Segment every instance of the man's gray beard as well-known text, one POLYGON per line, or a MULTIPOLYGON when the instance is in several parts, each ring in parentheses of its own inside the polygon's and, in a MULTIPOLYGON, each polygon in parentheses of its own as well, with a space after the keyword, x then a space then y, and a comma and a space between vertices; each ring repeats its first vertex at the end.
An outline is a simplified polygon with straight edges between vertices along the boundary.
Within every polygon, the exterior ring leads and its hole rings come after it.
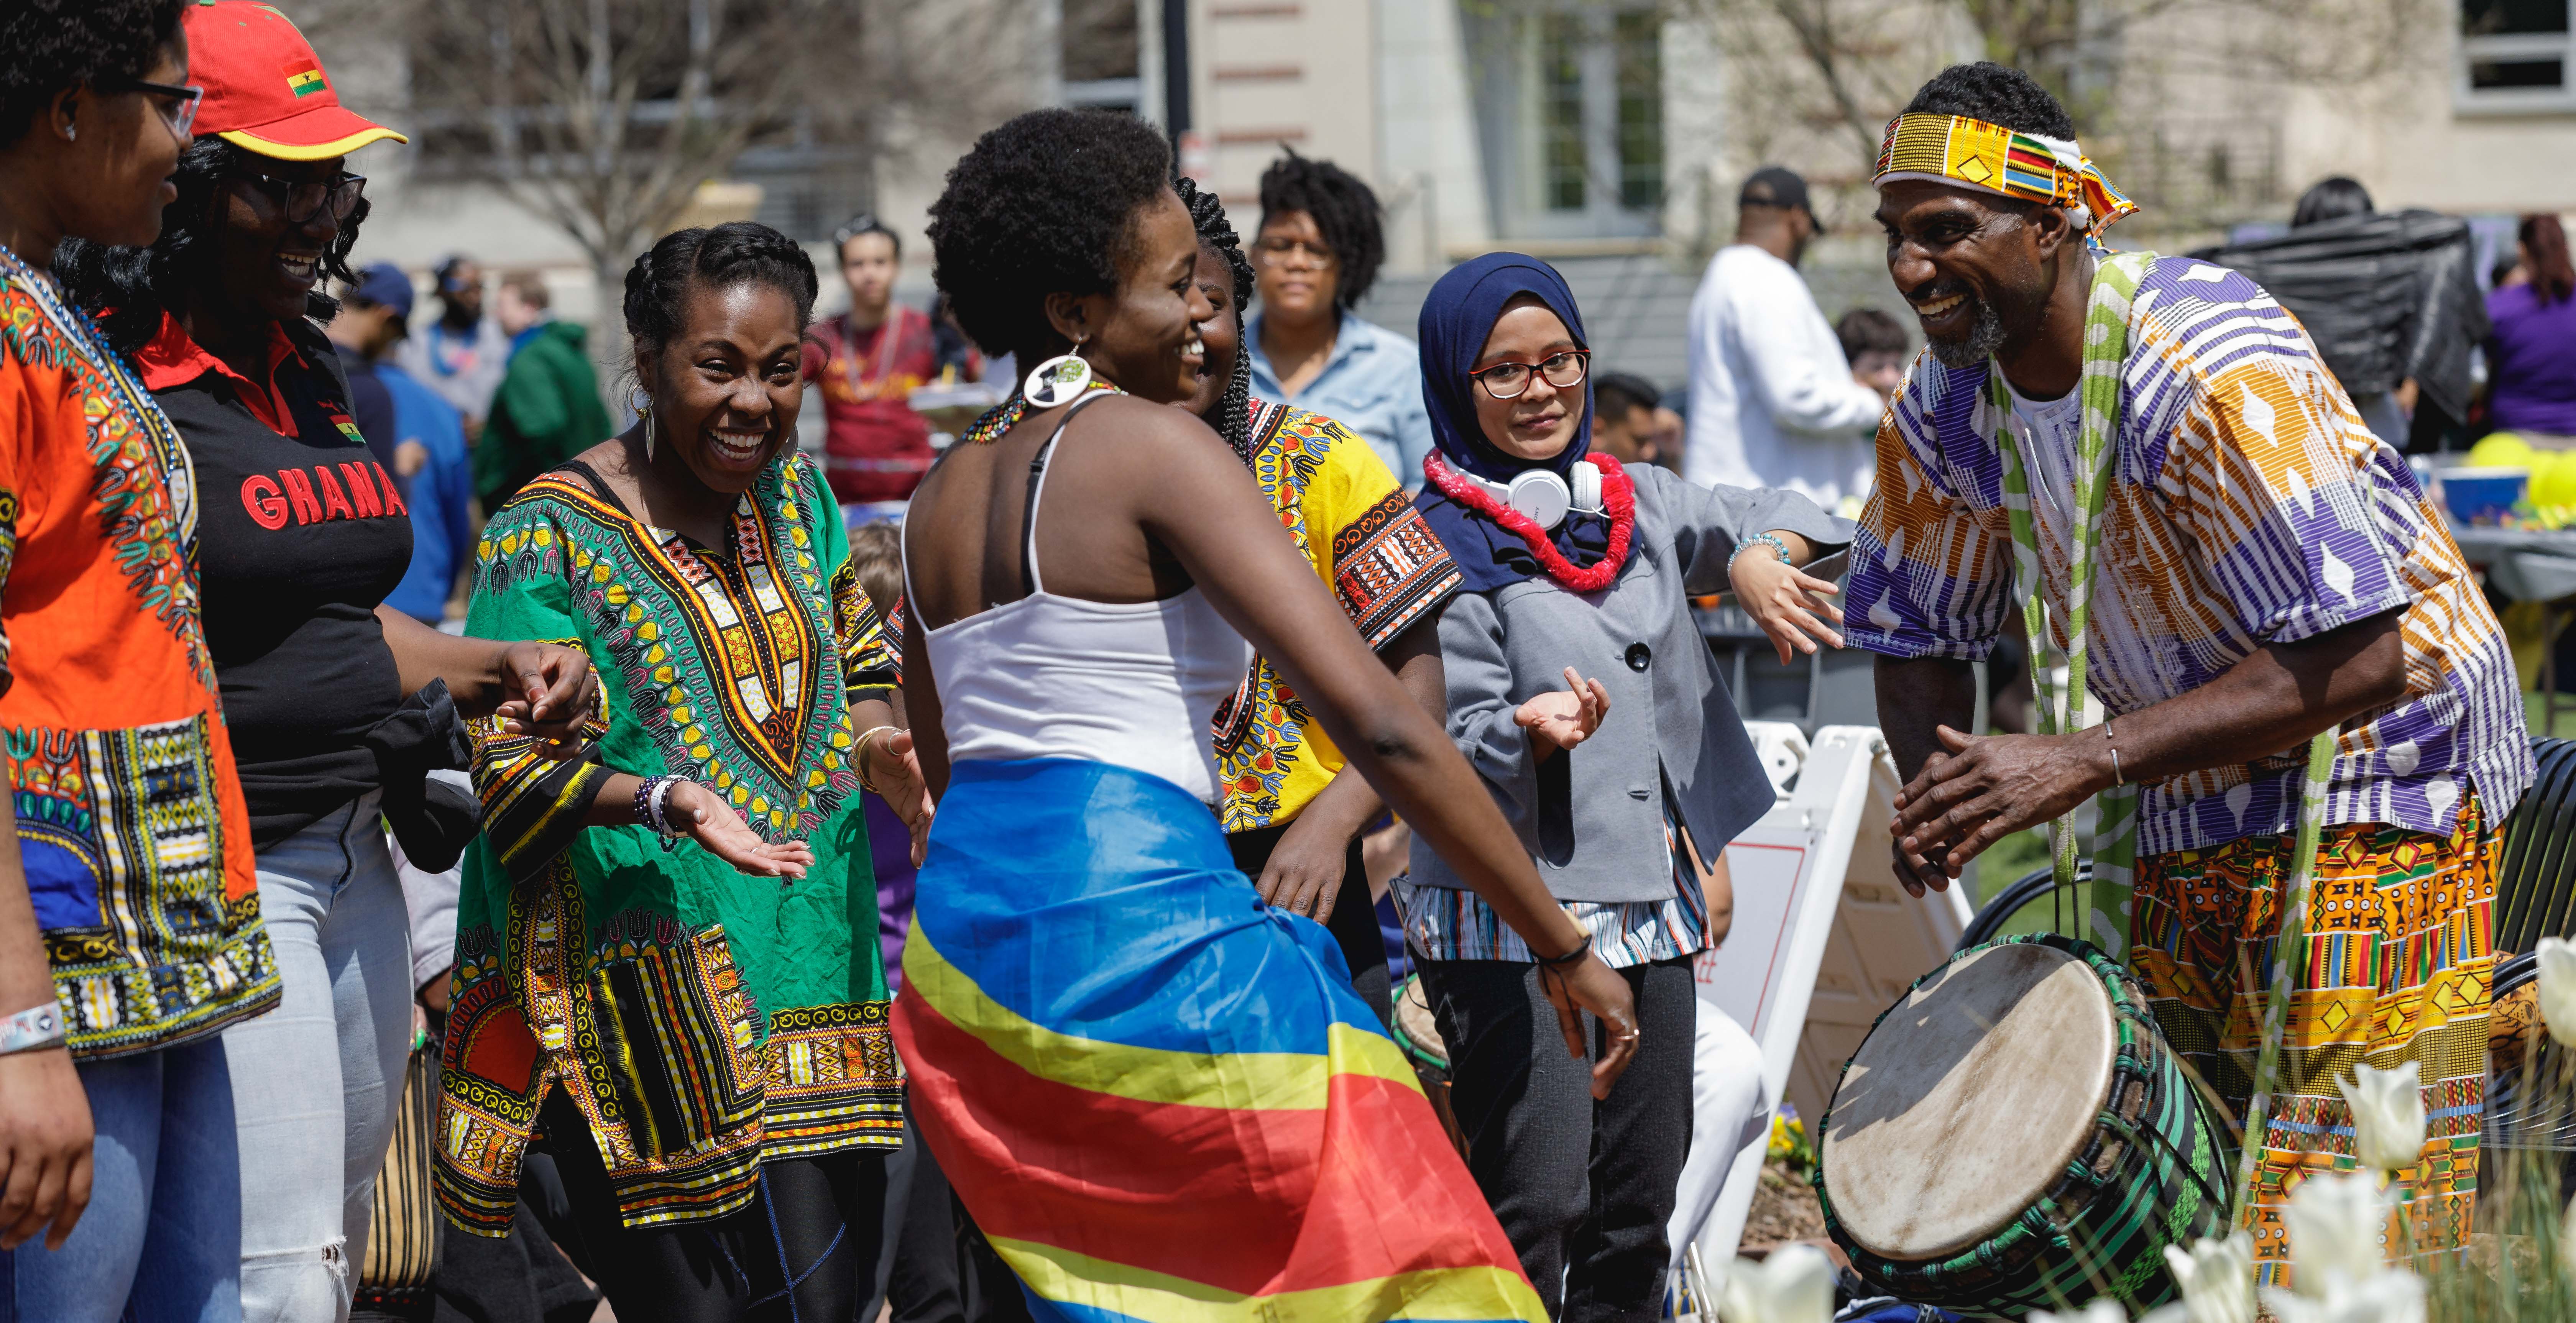
POLYGON ((1968 337, 1960 341, 1928 340, 1929 348, 1936 360, 1950 368, 1966 368, 1985 360, 1997 350, 2005 339, 2005 331, 1999 316, 1991 305, 1979 299, 1977 318, 1968 337))

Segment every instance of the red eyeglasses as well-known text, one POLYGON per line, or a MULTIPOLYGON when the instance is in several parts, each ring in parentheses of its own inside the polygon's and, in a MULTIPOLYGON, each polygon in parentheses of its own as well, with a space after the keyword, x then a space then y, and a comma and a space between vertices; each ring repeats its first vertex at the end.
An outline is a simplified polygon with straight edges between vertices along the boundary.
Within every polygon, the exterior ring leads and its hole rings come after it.
POLYGON ((1534 373, 1545 378, 1552 387, 1562 390, 1582 384, 1588 369, 1589 350, 1577 349, 1556 353, 1534 365, 1517 361, 1498 363, 1471 373, 1494 399, 1503 400, 1516 398, 1527 390, 1534 373))

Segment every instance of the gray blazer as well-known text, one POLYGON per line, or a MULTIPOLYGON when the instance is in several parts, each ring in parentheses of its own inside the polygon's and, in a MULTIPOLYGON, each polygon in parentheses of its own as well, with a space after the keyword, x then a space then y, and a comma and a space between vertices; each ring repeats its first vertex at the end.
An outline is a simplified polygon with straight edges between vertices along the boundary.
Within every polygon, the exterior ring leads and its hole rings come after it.
MULTIPOLYGON (((1665 847, 1663 785, 1706 862, 1774 803, 1773 791, 1687 606, 1687 598, 1726 590, 1728 560, 1743 536, 1770 530, 1793 531, 1825 551, 1849 543, 1853 527, 1796 492, 1696 486, 1659 467, 1629 464, 1637 492, 1634 555, 1616 581, 1601 593, 1575 594, 1543 576, 1483 593, 1458 593, 1438 626, 1447 687, 1449 733, 1480 774, 1557 899, 1595 902, 1660 901, 1674 895, 1673 856, 1665 847), (1567 666, 1602 681, 1612 699, 1607 717, 1592 738, 1542 764, 1534 759, 1528 734, 1512 718, 1520 703, 1563 686, 1567 666)), ((1466 884, 1417 835, 1409 861, 1414 884, 1464 889, 1466 884)))

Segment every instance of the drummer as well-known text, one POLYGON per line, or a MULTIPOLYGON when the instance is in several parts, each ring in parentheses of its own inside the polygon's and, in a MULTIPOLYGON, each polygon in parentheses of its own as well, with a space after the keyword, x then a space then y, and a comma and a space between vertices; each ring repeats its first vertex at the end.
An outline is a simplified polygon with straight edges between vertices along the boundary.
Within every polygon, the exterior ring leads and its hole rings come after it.
POLYGON ((1907 785, 1897 801, 1895 867, 1911 892, 1945 888, 1979 852, 2123 782, 2138 785, 2132 963, 2174 1048, 2244 1116, 2260 1021, 2268 951, 2302 799, 2301 752, 2315 733, 2337 731, 2298 984, 2249 1212, 2263 1281, 2283 1280, 2287 1248, 2278 1215, 2293 1173, 2352 1163, 2352 1115, 2334 1084, 2356 1065, 2420 1062, 2430 1137, 2405 1195, 2425 1247, 2457 1246, 2470 1226, 2482 1108, 2496 833, 2534 774, 2515 675, 2498 622, 2402 458, 2371 434, 2297 322, 2244 276, 2184 258, 2153 257, 2130 298, 2092 314, 2126 328, 2125 358, 2093 363, 2086 347, 2123 339, 2088 323, 2088 299, 2108 257, 2093 236, 2134 208, 2081 155, 2065 108, 2026 73, 1983 62, 1943 70, 1890 126, 1875 180, 1891 275, 1929 340, 1879 429, 1876 486, 1852 551, 1849 640, 1876 653, 1879 718, 1907 785), (2089 685, 2104 719, 2067 735, 1971 737, 1972 661, 1986 657, 2013 606, 2017 546, 2041 568, 2042 598, 2064 646, 2080 456, 2111 450, 2089 614, 2089 685), (2078 383, 2090 373, 2110 383, 2105 421, 2087 418, 2078 383), (2031 516, 2017 536, 2006 491, 2025 482, 2031 516))

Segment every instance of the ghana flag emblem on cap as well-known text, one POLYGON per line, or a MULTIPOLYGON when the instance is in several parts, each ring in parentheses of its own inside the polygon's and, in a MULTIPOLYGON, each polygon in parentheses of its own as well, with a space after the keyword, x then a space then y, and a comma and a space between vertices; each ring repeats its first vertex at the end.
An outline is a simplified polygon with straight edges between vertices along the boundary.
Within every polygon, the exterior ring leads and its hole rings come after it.
POLYGON ((184 9, 192 81, 206 89, 194 125, 197 136, 217 136, 246 151, 276 160, 313 161, 334 159, 375 141, 404 141, 402 135, 342 106, 337 86, 295 24, 274 6, 252 0, 200 0, 184 9))
POLYGON ((298 98, 327 91, 329 87, 323 71, 316 60, 308 56, 290 60, 285 66, 288 88, 298 98))

